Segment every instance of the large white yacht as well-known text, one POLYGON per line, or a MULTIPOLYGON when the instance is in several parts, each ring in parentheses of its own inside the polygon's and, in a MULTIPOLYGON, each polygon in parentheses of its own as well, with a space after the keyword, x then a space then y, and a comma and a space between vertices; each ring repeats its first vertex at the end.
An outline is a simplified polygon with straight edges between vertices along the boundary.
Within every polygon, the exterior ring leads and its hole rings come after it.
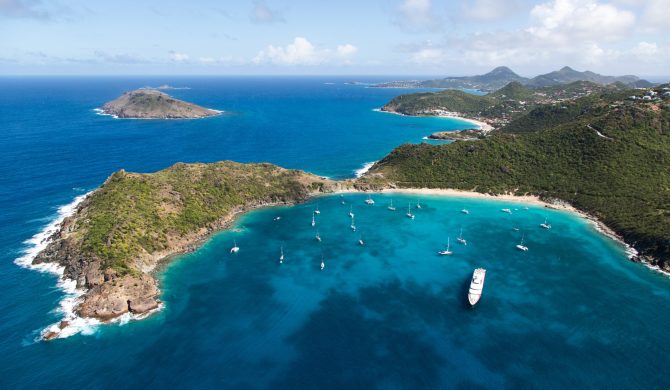
POLYGON ((482 293, 486 274, 486 270, 482 268, 478 268, 474 270, 468 294, 468 299, 469 303, 473 306, 480 300, 482 293))

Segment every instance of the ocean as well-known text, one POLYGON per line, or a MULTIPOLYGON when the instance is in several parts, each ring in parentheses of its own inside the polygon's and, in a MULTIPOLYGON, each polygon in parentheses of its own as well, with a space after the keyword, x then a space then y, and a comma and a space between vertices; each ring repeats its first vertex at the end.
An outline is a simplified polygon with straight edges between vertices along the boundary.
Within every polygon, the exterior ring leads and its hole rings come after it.
POLYGON ((349 81, 382 81, 374 78, 311 77, 69 78, 0 78, 0 280, 0 388, 50 387, 123 388, 355 388, 666 388, 670 363, 670 278, 626 259, 625 249, 574 214, 514 202, 407 194, 374 194, 375 206, 366 205, 362 194, 323 196, 298 206, 261 209, 241 216, 231 230, 217 233, 198 250, 178 258, 158 270, 164 308, 145 320, 80 327, 81 332, 49 343, 36 341, 42 330, 62 317, 61 309, 72 304, 55 274, 27 269, 16 263, 29 261, 55 220, 70 211, 72 201, 97 187, 116 169, 149 173, 179 162, 210 162, 214 161, 269 162, 337 179, 352 177, 402 143, 420 143, 431 132, 471 127, 469 123, 452 119, 403 117, 374 111, 394 96, 414 90, 374 89, 349 81), (95 114, 93 110, 127 90, 164 84, 185 88, 165 91, 179 98, 226 112, 222 116, 198 120, 121 120, 95 114), (477 266, 488 269, 482 300, 472 309, 467 303, 468 280, 477 266), (436 255, 450 240, 453 256, 436 255), (350 230, 349 206, 355 212, 356 232, 350 230), (310 225, 312 209, 322 210, 313 229, 310 225), (241 249, 235 256, 228 252, 234 240, 241 249), (529 252, 515 250, 522 236, 529 252), (538 228, 545 218, 553 225, 551 230, 538 228), (462 229, 467 247, 455 242, 462 229), (285 263, 278 264, 280 247, 285 251, 285 263), (404 217, 408 204, 417 218, 404 217), (386 207, 392 199, 398 210, 392 213, 386 207))

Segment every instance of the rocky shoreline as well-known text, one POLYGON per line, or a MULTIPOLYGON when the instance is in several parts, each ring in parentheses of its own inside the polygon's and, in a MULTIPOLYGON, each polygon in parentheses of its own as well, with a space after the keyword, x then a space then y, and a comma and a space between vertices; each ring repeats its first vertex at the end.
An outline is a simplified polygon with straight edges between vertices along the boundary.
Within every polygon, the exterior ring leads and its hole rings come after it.
MULTIPOLYGON (((293 195, 279 200, 271 198, 281 189, 268 193, 270 198, 257 197, 232 208, 219 218, 198 229, 171 237, 164 248, 150 252, 143 252, 131 259, 130 271, 124 272, 108 265, 103 258, 92 253, 83 243, 80 236, 86 232, 83 227, 91 216, 92 203, 101 201, 100 192, 119 175, 135 175, 121 172, 111 176, 102 186, 90 193, 78 203, 72 213, 64 218, 55 231, 44 242, 46 246, 33 257, 30 266, 46 268, 46 264, 54 264, 53 268, 62 272, 60 284, 71 285, 69 299, 74 301, 62 321, 49 327, 42 332, 42 338, 48 340, 72 333, 67 328, 74 322, 79 323, 89 321, 96 323, 114 322, 122 318, 143 318, 161 307, 160 288, 155 275, 157 266, 168 261, 181 254, 193 251, 213 234, 230 227, 239 214, 258 208, 301 203, 316 195, 350 188, 351 181, 332 182, 302 172, 285 170, 267 165, 259 164, 248 169, 266 169, 273 175, 285 175, 291 178, 287 185, 293 186, 293 195)), ((233 165, 233 169, 245 169, 243 165, 233 165)))

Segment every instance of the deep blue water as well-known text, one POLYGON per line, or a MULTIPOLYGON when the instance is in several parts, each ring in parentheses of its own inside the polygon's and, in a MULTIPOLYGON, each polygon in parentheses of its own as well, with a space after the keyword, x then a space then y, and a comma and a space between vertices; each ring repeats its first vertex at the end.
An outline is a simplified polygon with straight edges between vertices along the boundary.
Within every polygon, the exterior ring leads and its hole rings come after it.
POLYGON ((13 263, 27 249, 25 242, 53 219, 59 206, 96 187, 115 169, 151 172, 181 161, 266 161, 335 178, 351 177, 364 163, 378 159, 402 142, 418 142, 433 131, 469 127, 466 123, 442 119, 401 117, 372 111, 403 90, 373 89, 344 84, 345 78, 0 78, 0 249, 0 387, 108 387, 353 388, 450 388, 454 387, 519 388, 666 388, 670 363, 670 280, 626 259, 623 249, 574 215, 516 204, 457 198, 421 197, 424 207, 413 222, 405 218, 403 208, 418 197, 406 195, 376 195, 377 205, 370 207, 357 195, 326 197, 296 207, 259 210, 241 217, 234 230, 217 234, 199 250, 173 262, 159 273, 166 308, 147 320, 98 327, 92 335, 78 335, 48 343, 33 341, 43 328, 61 318, 55 310, 63 296, 54 275, 23 269, 13 263), (132 121, 96 115, 92 110, 128 89, 167 83, 192 89, 167 91, 177 97, 227 112, 224 116, 194 121, 132 121), (473 310, 466 306, 467 283, 474 267, 488 268, 483 300, 473 310), (450 236, 455 255, 447 259, 434 255, 450 236), (514 226, 524 231, 529 253, 514 250, 520 238, 514 226), (348 206, 353 203, 358 232, 349 230, 348 206), (311 212, 317 203, 322 213, 315 228, 309 226, 311 212), (453 242, 461 227, 469 243, 465 248, 453 242), (399 210, 393 214, 384 207, 392 196, 399 210), (228 254, 234 239, 242 247, 238 256, 228 254), (547 216, 553 225, 548 232, 537 227, 547 216), (281 244, 287 256, 284 265, 276 264, 281 244), (511 216, 498 211, 504 206, 516 209, 511 216), (320 246, 313 238, 317 229, 324 239, 320 246), (322 254, 327 268, 318 271, 322 254), (465 206, 472 212, 466 216, 458 211, 465 206), (366 246, 356 245, 361 233, 366 246))

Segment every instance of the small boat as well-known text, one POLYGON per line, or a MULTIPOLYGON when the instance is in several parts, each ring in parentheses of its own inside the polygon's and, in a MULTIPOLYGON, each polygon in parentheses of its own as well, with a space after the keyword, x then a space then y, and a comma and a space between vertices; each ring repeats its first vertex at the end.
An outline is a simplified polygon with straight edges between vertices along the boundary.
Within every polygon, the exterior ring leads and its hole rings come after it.
POLYGON ((546 217, 544 223, 540 224, 540 227, 546 229, 551 229, 551 225, 547 223, 547 219, 546 217))
POLYGON ((416 207, 418 209, 422 209, 422 207, 419 201, 420 200, 417 200, 416 207))
POLYGON ((318 231, 317 232, 315 236, 315 239, 319 242, 323 241, 322 240, 318 231))
POLYGON ((393 204, 393 200, 391 200, 390 205, 386 208, 391 211, 396 211, 396 207, 393 204))
POLYGON ((284 260, 283 246, 281 246, 280 251, 279 263, 282 264, 284 260))
POLYGON ((375 203, 373 199, 372 200, 371 195, 368 195, 368 199, 365 200, 365 203, 369 205, 374 205, 375 203))
POLYGON ((353 215, 352 217, 352 221, 350 226, 351 230, 355 232, 356 230, 355 221, 353 215))
POLYGON ((354 218, 354 214, 352 210, 352 206, 350 204, 350 210, 348 215, 352 218, 354 218))
POLYGON ((520 229, 516 227, 513 227, 514 232, 515 231, 519 231, 520 229))
POLYGON ((321 270, 324 270, 325 266, 325 264, 323 256, 322 257, 320 267, 321 270))
POLYGON ((515 247, 518 249, 525 252, 526 251, 528 251, 528 247, 523 245, 524 243, 524 236, 523 234, 520 243, 515 247))
POLYGON ((446 250, 438 251, 438 254, 441 255, 452 255, 453 253, 450 249, 450 240, 448 237, 448 242, 446 250))
POLYGON ((230 253, 236 253, 241 249, 237 246, 236 241, 234 241, 234 246, 230 249, 230 253))
POLYGON ((364 244, 364 242, 362 238, 362 235, 361 235, 358 241, 359 245, 363 246, 364 244))
POLYGON ((411 213, 411 205, 408 204, 408 210, 406 214, 407 217, 411 219, 414 219, 415 218, 414 214, 411 213))
POLYGON ((480 300, 483 290, 486 273, 486 270, 482 268, 478 268, 474 270, 468 293, 468 300, 471 306, 474 306, 480 300))
POLYGON ((528 210, 530 209, 526 206, 525 208, 524 206, 524 210, 528 210))
POLYGON ((341 202, 342 206, 343 205, 346 203, 343 199, 341 202))
POLYGON ((508 213, 508 214, 512 214, 512 213, 511 209, 507 208, 503 208, 502 210, 501 208, 501 212, 508 213))
POLYGON ((320 211, 318 205, 317 205, 315 210, 314 213, 314 214, 319 215, 320 213, 320 211))
POLYGON ((278 221, 282 218, 279 216, 278 216, 274 218, 274 221, 278 221))
POLYGON ((467 245, 467 241, 462 237, 462 229, 461 227, 459 237, 457 237, 457 241, 463 245, 467 245))
POLYGON ((469 210, 465 209, 463 209, 462 208, 461 213, 465 214, 469 214, 469 210))
POLYGON ((315 220, 315 216, 313 213, 312 218, 311 225, 313 228, 316 224, 315 220))

